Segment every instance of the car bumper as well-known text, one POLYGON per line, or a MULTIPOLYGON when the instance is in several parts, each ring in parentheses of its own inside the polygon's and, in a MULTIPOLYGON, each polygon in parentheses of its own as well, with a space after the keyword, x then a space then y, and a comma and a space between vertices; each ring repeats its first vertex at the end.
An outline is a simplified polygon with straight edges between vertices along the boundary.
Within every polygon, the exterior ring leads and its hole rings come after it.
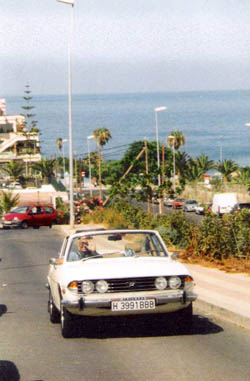
POLYGON ((176 292, 172 292, 167 295, 144 294, 143 297, 155 299, 155 308, 147 310, 111 311, 111 305, 112 301, 118 301, 116 300, 126 299, 131 300, 142 297, 141 295, 115 295, 101 296, 100 299, 95 296, 95 298, 91 298, 82 296, 77 300, 73 301, 62 300, 62 304, 70 313, 77 314, 87 316, 108 316, 119 315, 142 314, 151 314, 171 312, 177 311, 188 306, 192 302, 196 300, 197 296, 195 293, 191 292, 181 291, 176 292))
POLYGON ((8 227, 20 227, 22 222, 23 221, 18 220, 20 221, 2 221, 2 224, 3 228, 8 227))

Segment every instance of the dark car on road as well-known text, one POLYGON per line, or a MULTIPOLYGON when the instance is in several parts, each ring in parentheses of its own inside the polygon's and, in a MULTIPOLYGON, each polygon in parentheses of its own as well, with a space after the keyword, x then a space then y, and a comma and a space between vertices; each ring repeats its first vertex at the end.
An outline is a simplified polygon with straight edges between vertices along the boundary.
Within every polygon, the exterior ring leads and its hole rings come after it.
POLYGON ((247 203, 238 203, 234 206, 233 211, 233 212, 237 212, 242 210, 243 209, 250 209, 250 203, 246 202, 247 203))
POLYGON ((2 222, 3 228, 19 227, 25 229, 29 227, 33 227, 33 228, 37 229, 41 226, 47 226, 52 227, 52 225, 56 223, 57 217, 57 212, 52 206, 40 205, 33 205, 29 206, 21 206, 17 207, 6 214, 2 218, 2 222))

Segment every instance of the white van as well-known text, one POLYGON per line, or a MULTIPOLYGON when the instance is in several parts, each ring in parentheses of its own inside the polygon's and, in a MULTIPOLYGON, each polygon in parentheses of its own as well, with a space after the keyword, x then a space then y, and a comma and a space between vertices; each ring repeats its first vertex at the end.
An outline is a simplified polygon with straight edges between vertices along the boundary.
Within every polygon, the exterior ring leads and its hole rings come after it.
POLYGON ((221 215, 225 213, 231 213, 238 202, 237 194, 235 193, 218 193, 220 194, 215 194, 213 198, 212 208, 212 212, 221 215))

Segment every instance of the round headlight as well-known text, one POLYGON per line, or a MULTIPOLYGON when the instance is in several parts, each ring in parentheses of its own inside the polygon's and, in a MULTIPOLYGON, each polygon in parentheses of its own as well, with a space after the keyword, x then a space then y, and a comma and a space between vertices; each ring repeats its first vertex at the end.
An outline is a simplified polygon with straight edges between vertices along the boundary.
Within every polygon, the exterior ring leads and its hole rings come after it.
POLYGON ((94 284, 90 281, 83 281, 82 284, 82 289, 83 293, 88 294, 92 293, 94 289, 94 284))
POLYGON ((169 282, 169 287, 172 289, 176 289, 180 288, 181 284, 181 280, 178 276, 176 277, 170 277, 169 282))
POLYGON ((107 292, 108 288, 108 283, 104 280, 101 280, 97 281, 96 285, 96 289, 99 293, 103 293, 107 292))
POLYGON ((18 217, 14 217, 13 219, 14 221, 18 221, 20 219, 18 217))
POLYGON ((164 290, 167 286, 167 281, 165 277, 157 277, 155 280, 155 287, 159 290, 164 290))

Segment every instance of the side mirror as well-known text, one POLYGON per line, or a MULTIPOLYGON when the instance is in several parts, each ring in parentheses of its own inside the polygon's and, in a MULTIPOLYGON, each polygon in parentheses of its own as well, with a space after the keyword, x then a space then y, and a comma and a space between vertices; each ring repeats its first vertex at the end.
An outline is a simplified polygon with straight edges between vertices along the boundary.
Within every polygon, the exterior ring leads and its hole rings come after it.
POLYGON ((63 258, 55 258, 53 257, 49 259, 49 264, 55 266, 62 265, 63 263, 63 258))
POLYGON ((175 252, 171 255, 171 259, 174 260, 178 260, 179 256, 180 255, 176 252, 175 252))
POLYGON ((57 265, 57 259, 53 257, 49 259, 49 264, 51 265, 55 265, 53 266, 57 265))

